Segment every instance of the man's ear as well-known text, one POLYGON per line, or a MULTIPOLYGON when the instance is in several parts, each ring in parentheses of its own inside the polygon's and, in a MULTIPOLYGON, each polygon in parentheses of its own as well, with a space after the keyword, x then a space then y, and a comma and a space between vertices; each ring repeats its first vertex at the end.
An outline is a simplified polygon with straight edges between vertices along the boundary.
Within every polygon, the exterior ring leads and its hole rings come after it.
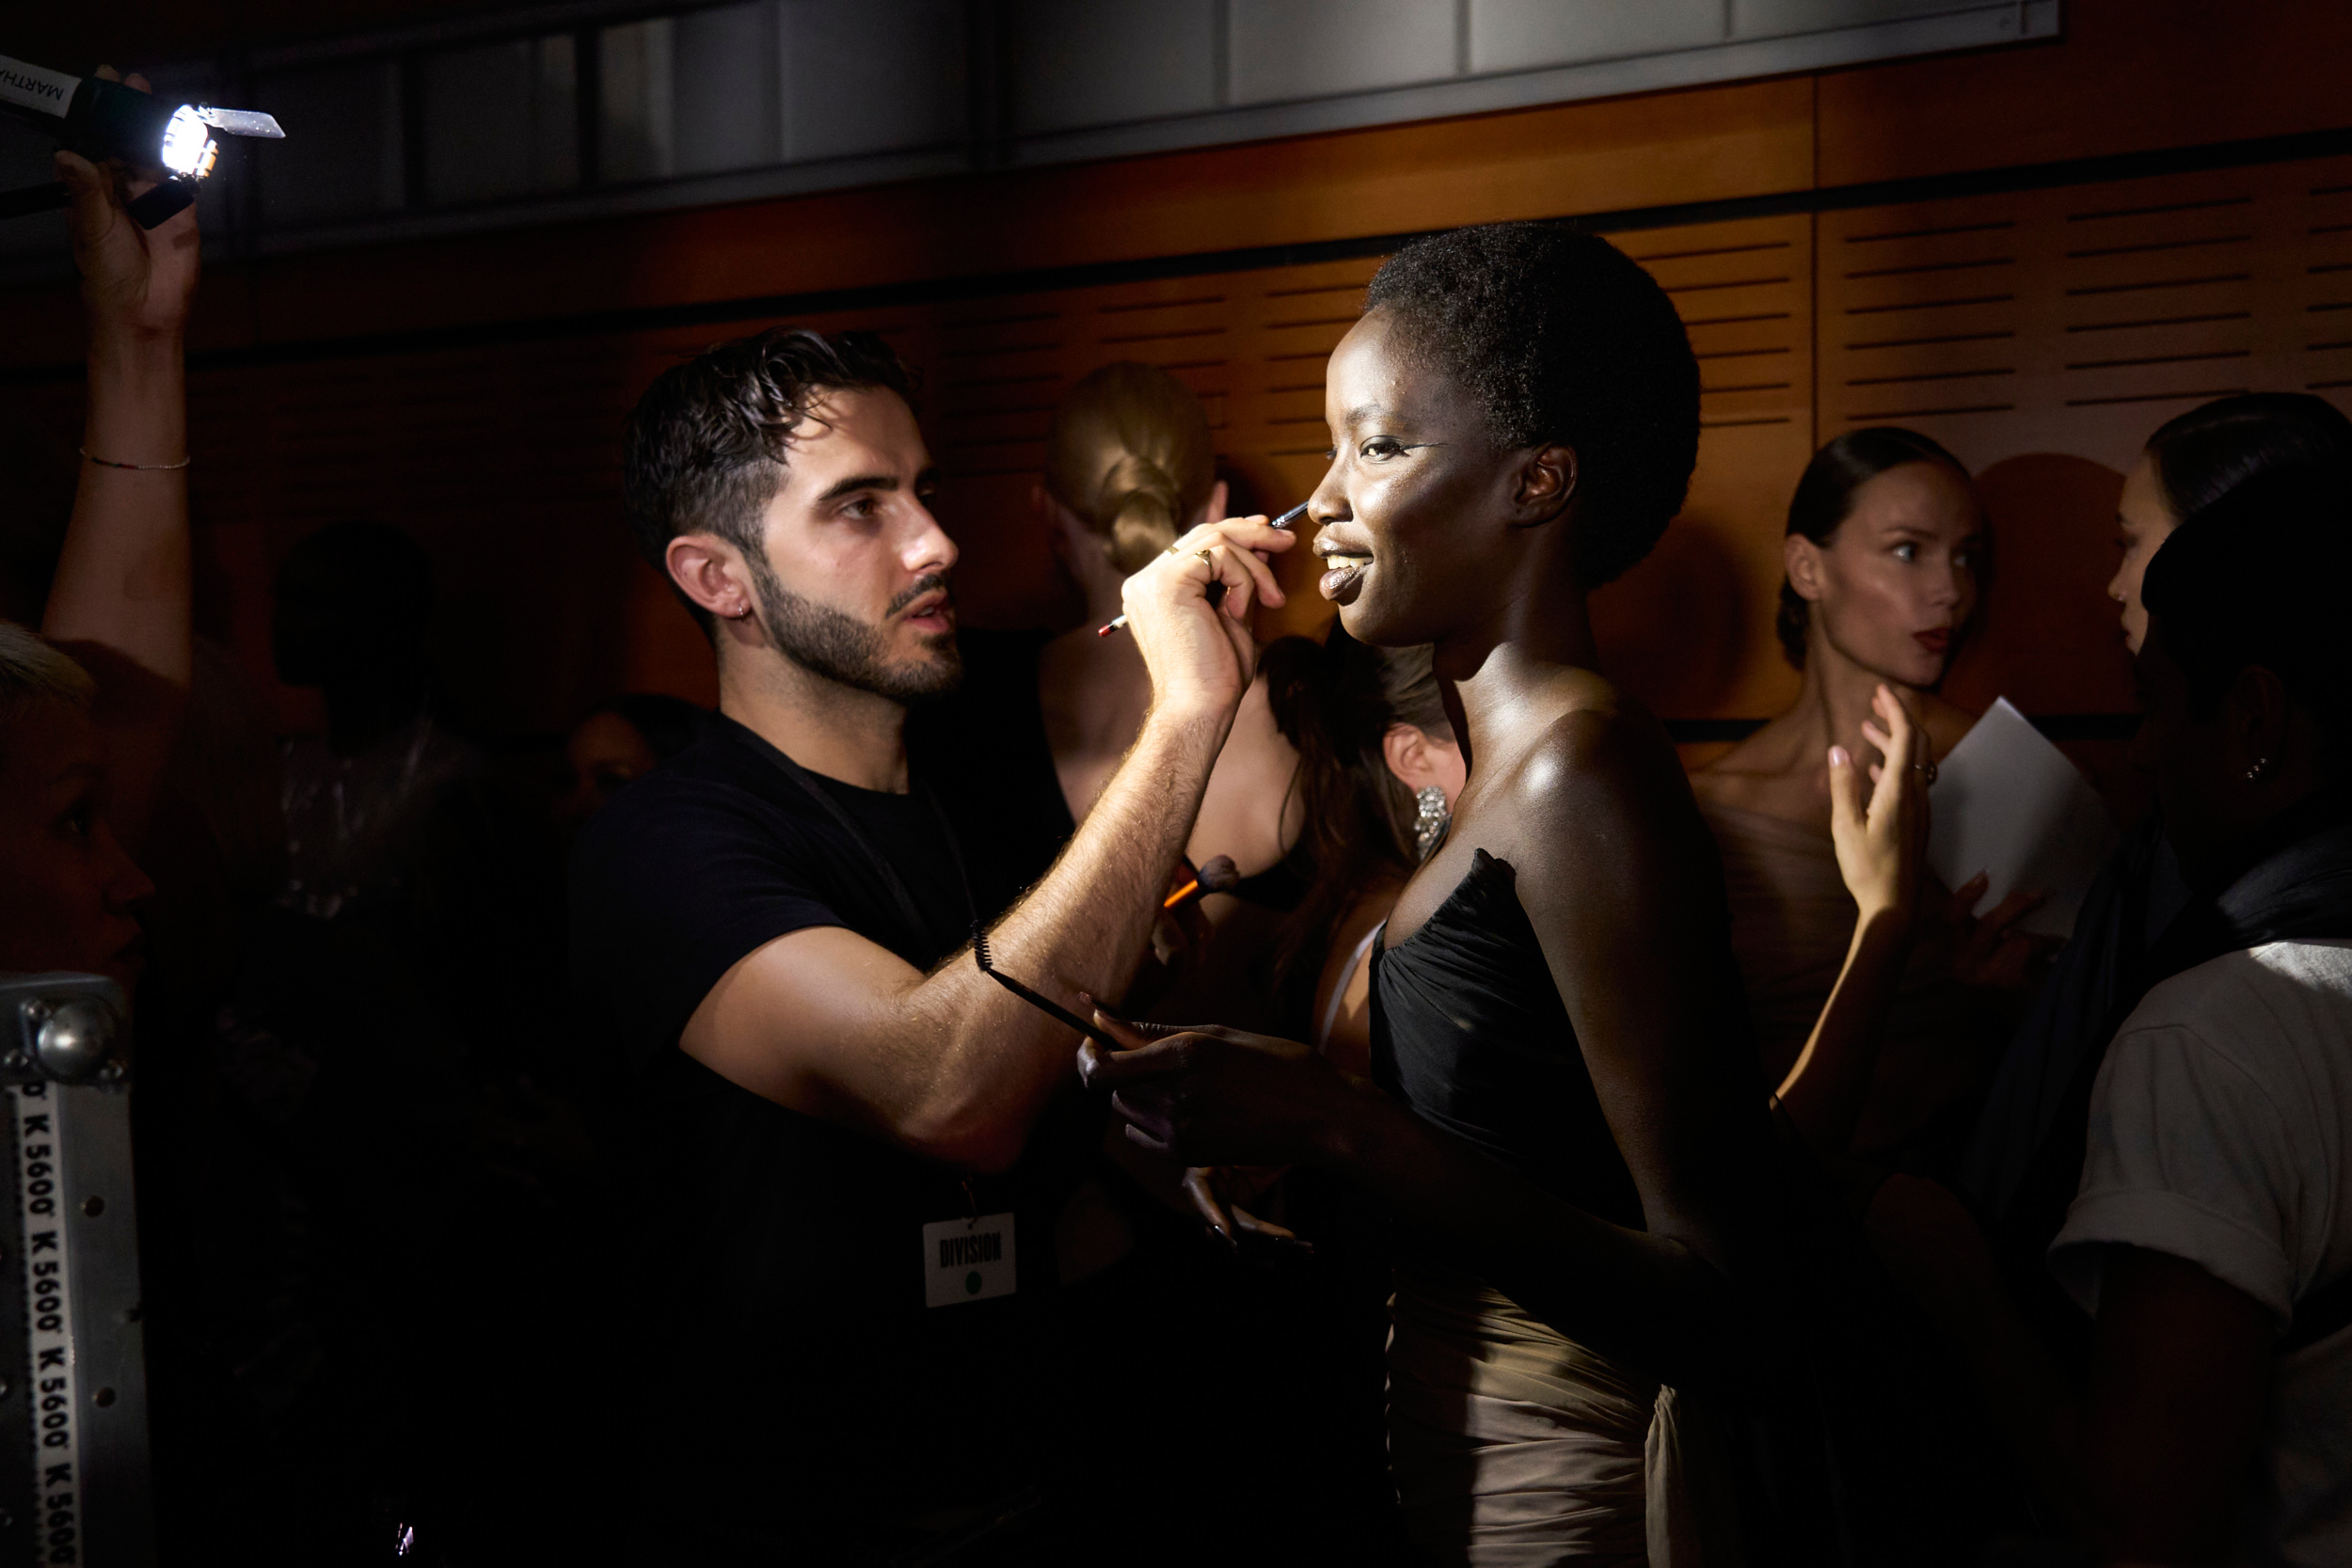
POLYGON ((1520 461, 1513 490, 1514 526, 1531 527, 1554 520, 1575 497, 1580 474, 1578 456, 1572 448, 1556 444, 1549 444, 1532 449, 1520 461))
POLYGON ((1801 533, 1791 533, 1784 537, 1784 568, 1787 579, 1801 598, 1810 602, 1820 601, 1823 594, 1820 546, 1801 533))
POLYGON ((665 549, 664 562, 672 580, 691 602, 720 621, 740 620, 750 614, 756 605, 740 551, 733 545, 709 533, 688 533, 674 537, 665 549))

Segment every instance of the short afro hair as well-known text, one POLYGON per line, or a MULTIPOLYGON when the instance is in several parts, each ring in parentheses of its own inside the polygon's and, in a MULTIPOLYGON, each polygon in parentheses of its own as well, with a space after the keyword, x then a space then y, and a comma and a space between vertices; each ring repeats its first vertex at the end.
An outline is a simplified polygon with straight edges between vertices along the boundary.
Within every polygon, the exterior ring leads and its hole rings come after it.
MULTIPOLYGON (((777 327, 716 346, 658 376, 628 418, 623 436, 624 503, 635 541, 645 559, 667 578, 665 557, 670 540, 690 532, 710 532, 751 553, 761 548, 760 517, 779 488, 794 432, 827 390, 882 388, 913 402, 913 376, 889 345, 872 331, 850 331, 829 337, 806 328, 777 327)), ((680 592, 679 596, 707 634, 712 619, 680 592)))
POLYGON ((1581 587, 1597 588, 1621 575, 1647 555, 1683 502, 1698 449, 1699 377, 1686 332, 1670 299, 1648 273, 1605 240, 1561 223, 1514 222, 1461 229, 1413 241, 1386 261, 1370 285, 1364 309, 1390 310, 1410 349, 1477 399, 1492 439, 1505 451, 1558 442, 1577 451, 1581 506, 1573 561, 1581 587))

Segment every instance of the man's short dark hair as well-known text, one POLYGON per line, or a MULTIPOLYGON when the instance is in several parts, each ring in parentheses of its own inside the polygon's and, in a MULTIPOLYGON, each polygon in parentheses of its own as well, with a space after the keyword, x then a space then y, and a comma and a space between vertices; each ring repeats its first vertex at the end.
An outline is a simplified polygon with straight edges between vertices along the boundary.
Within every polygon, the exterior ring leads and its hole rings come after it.
POLYGON ((1556 223, 1516 222, 1462 229, 1411 242, 1389 260, 1370 285, 1365 309, 1389 309, 1402 327, 1407 346, 1477 399, 1493 440, 1507 451, 1557 442, 1577 451, 1581 499, 1574 561, 1581 587, 1594 588, 1614 579, 1646 555, 1683 503, 1697 451, 1700 380, 1686 333, 1666 293, 1636 263, 1602 238, 1556 223))
POLYGON ((2317 722, 2323 737, 2323 762, 2339 774, 2352 738, 2352 644, 2338 619, 2344 582, 2352 579, 2352 496, 2330 475, 2285 472, 2247 481, 2174 530, 2151 561, 2143 578, 2142 598, 2166 651, 2186 679, 2193 711, 2200 720, 2210 719, 2242 672, 2254 665, 2269 670, 2317 722))
MULTIPOLYGON (((912 375, 888 344, 874 332, 850 331, 830 337, 805 328, 778 327, 716 346, 658 376, 628 417, 623 436, 624 502, 640 552, 666 578, 665 551, 670 541, 684 533, 707 531, 755 555, 762 548, 761 517, 779 488, 794 432, 826 390, 885 388, 912 401, 912 375)), ((707 633, 712 619, 690 599, 688 606, 707 633)))

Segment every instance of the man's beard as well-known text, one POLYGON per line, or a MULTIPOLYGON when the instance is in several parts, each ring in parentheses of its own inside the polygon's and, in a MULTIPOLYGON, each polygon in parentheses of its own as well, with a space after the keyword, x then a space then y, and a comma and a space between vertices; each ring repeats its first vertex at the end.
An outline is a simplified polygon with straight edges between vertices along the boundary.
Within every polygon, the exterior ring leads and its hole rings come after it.
MULTIPOLYGON (((755 552, 747 552, 768 637, 780 653, 810 672, 838 684, 904 705, 948 694, 959 687, 963 671, 952 631, 925 640, 930 657, 895 664, 887 657, 885 627, 862 622, 837 610, 795 594, 782 583, 768 562, 755 552)), ((922 578, 893 600, 884 612, 885 622, 926 594, 946 590, 946 578, 934 574, 922 578)))

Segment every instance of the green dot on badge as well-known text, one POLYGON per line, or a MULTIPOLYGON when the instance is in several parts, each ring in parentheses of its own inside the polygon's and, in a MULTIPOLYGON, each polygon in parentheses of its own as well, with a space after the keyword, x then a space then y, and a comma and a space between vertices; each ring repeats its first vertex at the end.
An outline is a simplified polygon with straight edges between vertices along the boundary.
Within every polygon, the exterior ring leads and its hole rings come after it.
POLYGON ((967 1293, 977 1295, 982 1288, 983 1281, 980 1274, 977 1270, 970 1272, 967 1275, 965 1283, 967 1293))

